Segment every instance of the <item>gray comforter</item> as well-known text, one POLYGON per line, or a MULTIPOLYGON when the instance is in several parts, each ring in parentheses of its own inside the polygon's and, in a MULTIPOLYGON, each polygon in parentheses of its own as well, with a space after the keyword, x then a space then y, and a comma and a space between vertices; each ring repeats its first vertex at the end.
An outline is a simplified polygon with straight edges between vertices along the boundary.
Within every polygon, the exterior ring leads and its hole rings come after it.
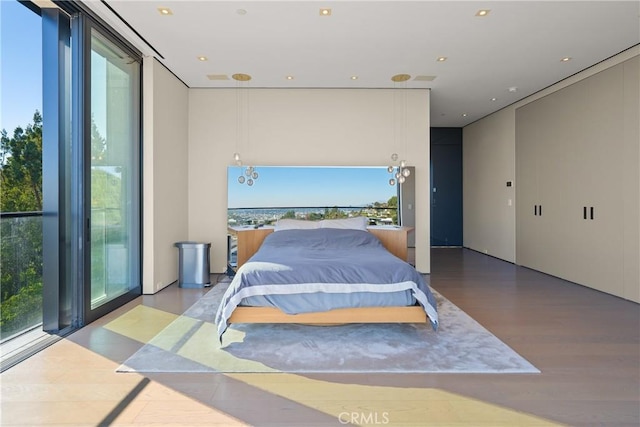
POLYGON ((224 296, 216 316, 218 335, 222 336, 227 327, 227 322, 233 311, 239 305, 264 305, 277 307, 289 314, 323 311, 337 308, 406 305, 413 305, 417 301, 424 309, 435 330, 438 324, 436 301, 422 275, 410 265, 387 251, 377 237, 365 231, 343 229, 322 228, 306 230, 283 230, 272 233, 266 237, 259 250, 239 269, 224 296))

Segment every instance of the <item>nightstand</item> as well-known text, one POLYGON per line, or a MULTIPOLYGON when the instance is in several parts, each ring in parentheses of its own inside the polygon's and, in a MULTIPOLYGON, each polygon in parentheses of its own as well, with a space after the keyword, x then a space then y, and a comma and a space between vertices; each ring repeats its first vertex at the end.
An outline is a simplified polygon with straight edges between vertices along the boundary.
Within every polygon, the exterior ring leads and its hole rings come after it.
POLYGON ((234 226, 232 227, 228 227, 229 234, 234 235, 237 239, 237 264, 236 269, 241 267, 259 248, 267 235, 274 231, 274 226, 264 226, 256 228, 253 226, 234 226))
POLYGON ((408 261, 407 238, 408 234, 414 230, 414 227, 398 226, 369 226, 367 228, 369 232, 379 238, 386 249, 393 254, 404 261, 408 261))

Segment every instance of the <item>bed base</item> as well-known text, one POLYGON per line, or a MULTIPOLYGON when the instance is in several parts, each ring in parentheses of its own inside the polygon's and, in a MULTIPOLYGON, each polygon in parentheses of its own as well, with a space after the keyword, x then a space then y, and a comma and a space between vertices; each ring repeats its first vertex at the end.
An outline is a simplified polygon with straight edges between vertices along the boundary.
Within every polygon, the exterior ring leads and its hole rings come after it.
POLYGON ((228 321, 229 324, 236 323, 295 323, 329 325, 352 323, 427 323, 427 317, 424 310, 420 305, 414 306, 345 308, 332 310, 324 312, 303 313, 294 315, 287 314, 276 308, 270 307, 250 307, 242 306, 236 307, 228 321))

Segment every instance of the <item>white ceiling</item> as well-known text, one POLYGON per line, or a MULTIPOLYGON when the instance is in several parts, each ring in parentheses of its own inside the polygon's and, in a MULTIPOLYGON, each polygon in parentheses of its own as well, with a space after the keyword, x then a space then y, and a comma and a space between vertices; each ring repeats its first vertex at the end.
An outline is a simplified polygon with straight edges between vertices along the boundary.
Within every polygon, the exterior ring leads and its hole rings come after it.
POLYGON ((131 40, 146 55, 154 56, 190 88, 239 87, 230 75, 244 72, 253 76, 248 87, 273 88, 431 88, 431 125, 435 127, 461 127, 620 52, 640 43, 640 1, 363 1, 205 1, 171 0, 162 1, 104 0, 87 2, 102 18, 131 40), (412 75, 407 83, 393 83, 390 77, 400 73, 412 75), (174 14, 162 17, 158 7, 169 7, 174 14), (210 80, 207 75, 227 75, 229 80, 210 80), (415 76, 436 76, 432 81, 415 81, 415 76), (491 9, 486 17, 475 16, 479 9, 491 9), (320 8, 331 8, 331 16, 320 16, 320 8), (436 61, 439 56, 448 57, 444 63, 436 61), (197 56, 206 56, 208 61, 200 61, 197 56), (139 34, 134 33, 123 20, 139 34))

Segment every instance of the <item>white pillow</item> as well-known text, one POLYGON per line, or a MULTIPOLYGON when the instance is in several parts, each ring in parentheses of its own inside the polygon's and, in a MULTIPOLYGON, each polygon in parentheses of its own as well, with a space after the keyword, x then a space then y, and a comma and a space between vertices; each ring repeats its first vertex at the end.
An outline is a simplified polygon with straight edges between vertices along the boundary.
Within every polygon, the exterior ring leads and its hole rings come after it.
POLYGON ((315 229, 320 228, 320 224, 318 221, 302 220, 284 218, 277 221, 275 225, 274 231, 290 230, 299 229, 315 229))
POLYGON ((356 217, 344 219, 338 219, 324 220, 320 221, 320 227, 323 228, 353 229, 367 231, 368 219, 369 218, 360 216, 356 217))

